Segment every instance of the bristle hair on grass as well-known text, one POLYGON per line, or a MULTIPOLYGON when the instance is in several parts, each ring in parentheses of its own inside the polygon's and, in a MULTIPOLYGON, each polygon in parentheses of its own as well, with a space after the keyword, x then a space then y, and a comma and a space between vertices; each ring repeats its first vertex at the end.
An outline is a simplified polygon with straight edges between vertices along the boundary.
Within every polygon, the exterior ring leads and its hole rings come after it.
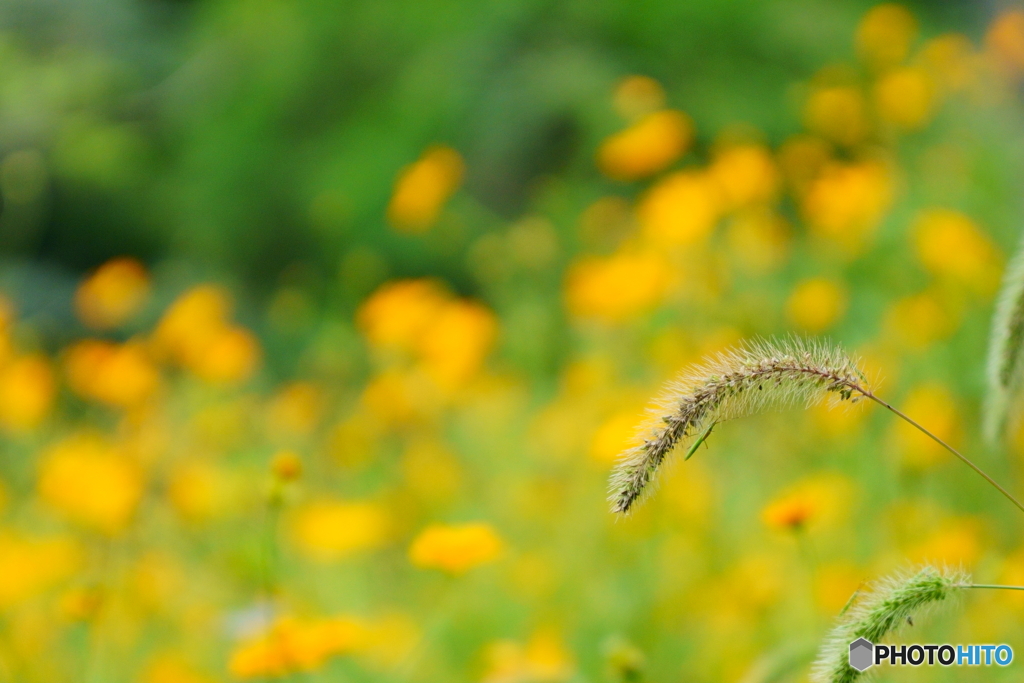
POLYGON ((1018 397, 1024 377, 1024 241, 1005 271, 992 322, 987 366, 988 388, 984 409, 984 433, 989 442, 997 441, 1004 429, 1008 414, 1019 402, 1018 397))
POLYGON ((849 665, 849 644, 861 637, 876 644, 896 632, 912 618, 921 616, 934 607, 949 602, 963 594, 964 589, 971 587, 970 576, 963 571, 926 565, 917 569, 878 581, 857 595, 854 604, 844 612, 823 644, 812 670, 811 681, 815 683, 852 683, 863 675, 849 665))
POLYGON ((854 359, 837 345, 796 337, 780 340, 755 340, 723 353, 688 372, 667 386, 651 419, 642 429, 638 444, 621 455, 611 477, 609 499, 615 512, 626 513, 649 489, 662 463, 676 447, 695 438, 706 438, 710 428, 722 421, 771 410, 802 405, 808 407, 830 395, 840 400, 854 400, 859 396, 871 396, 865 376, 854 359))

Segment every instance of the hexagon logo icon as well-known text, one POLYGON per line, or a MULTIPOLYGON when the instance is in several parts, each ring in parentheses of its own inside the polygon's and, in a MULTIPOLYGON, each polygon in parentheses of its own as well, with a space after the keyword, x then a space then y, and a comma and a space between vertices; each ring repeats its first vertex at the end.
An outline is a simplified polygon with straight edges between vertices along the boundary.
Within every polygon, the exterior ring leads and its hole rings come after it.
POLYGON ((849 665, 860 673, 873 666, 873 654, 874 644, 862 637, 851 643, 849 647, 849 665))

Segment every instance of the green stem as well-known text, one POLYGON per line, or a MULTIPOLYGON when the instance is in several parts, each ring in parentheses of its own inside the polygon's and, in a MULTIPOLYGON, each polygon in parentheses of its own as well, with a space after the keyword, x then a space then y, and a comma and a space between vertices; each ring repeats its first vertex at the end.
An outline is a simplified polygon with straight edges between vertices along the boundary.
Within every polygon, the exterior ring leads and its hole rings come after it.
POLYGON ((999 491, 1020 510, 1024 513, 1024 505, 973 462, 939 437, 905 414, 890 404, 869 392, 863 392, 863 395, 881 405, 919 430, 951 453, 967 465, 999 491))
POLYGON ((962 587, 968 588, 989 589, 1012 590, 1024 591, 1024 586, 999 585, 991 584, 966 584, 962 587))

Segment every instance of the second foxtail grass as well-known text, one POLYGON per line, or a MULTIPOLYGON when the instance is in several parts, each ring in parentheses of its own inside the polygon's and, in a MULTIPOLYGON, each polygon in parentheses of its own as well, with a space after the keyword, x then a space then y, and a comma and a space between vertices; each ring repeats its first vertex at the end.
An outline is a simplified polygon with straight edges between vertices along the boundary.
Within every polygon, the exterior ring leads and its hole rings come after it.
POLYGON ((694 446, 706 441, 712 428, 720 422, 775 409, 801 406, 810 407, 830 397, 839 402, 868 399, 882 406, 932 439, 971 468, 1024 513, 1024 505, 967 457, 920 424, 875 394, 857 360, 838 346, 823 341, 793 337, 779 340, 770 339, 749 341, 735 349, 721 353, 685 374, 666 388, 652 418, 644 428, 637 444, 622 454, 611 475, 609 498, 613 512, 626 513, 649 492, 663 463, 677 447, 691 443, 687 457, 693 454, 694 446))

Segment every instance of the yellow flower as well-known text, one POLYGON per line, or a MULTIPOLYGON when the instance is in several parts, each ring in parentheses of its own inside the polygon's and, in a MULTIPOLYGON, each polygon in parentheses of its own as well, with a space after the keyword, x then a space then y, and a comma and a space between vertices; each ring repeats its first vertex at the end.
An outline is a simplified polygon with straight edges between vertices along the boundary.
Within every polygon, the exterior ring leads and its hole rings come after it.
POLYGON ((359 328, 371 346, 387 349, 392 348, 412 353, 423 333, 449 298, 448 293, 435 281, 426 279, 394 281, 383 285, 362 303, 356 317, 359 328))
POLYGON ((119 407, 126 408, 140 405, 153 395, 160 383, 159 373, 142 344, 134 341, 122 344, 99 340, 84 340, 75 344, 68 349, 65 362, 70 388, 81 396, 119 407))
POLYGON ((428 231, 437 220, 445 204, 461 183, 464 171, 464 162, 458 152, 449 147, 435 146, 426 150, 419 160, 402 170, 396 182, 387 211, 388 219, 397 230, 410 233, 422 233, 428 231))
POLYGON ((936 341, 947 337, 955 331, 959 323, 959 314, 941 301, 932 292, 924 292, 897 300, 891 305, 886 313, 884 327, 888 335, 904 346, 917 350, 924 349, 936 341))
POLYGON ((669 284, 669 267, 663 258, 653 252, 620 252, 607 257, 583 257, 570 267, 566 281, 566 300, 570 312, 576 316, 597 318, 609 322, 620 322, 653 308, 663 299, 669 284))
POLYGON ((389 425, 400 425, 414 423, 435 414, 442 399, 432 381, 418 373, 394 371, 385 371, 374 376, 364 388, 359 401, 371 417, 389 425))
POLYGON ((414 540, 409 550, 409 556, 412 563, 420 568, 434 568, 453 574, 461 574, 477 566, 492 562, 498 558, 505 544, 490 525, 485 523, 471 523, 459 525, 432 525, 423 530, 414 540))
POLYGON ((549 683, 566 680, 572 677, 575 668, 571 654, 567 651, 561 638, 557 632, 551 629, 539 629, 531 637, 525 647, 517 642, 509 640, 499 640, 491 643, 486 647, 485 655, 487 669, 483 677, 483 683, 549 683))
POLYGON ((365 639, 365 627, 358 621, 345 617, 324 618, 311 620, 299 620, 289 616, 277 620, 266 632, 244 640, 237 645, 231 654, 228 666, 231 675, 237 678, 282 677, 295 672, 311 672, 323 667, 331 657, 352 653, 361 647, 365 639))
POLYGON ((827 86, 813 90, 804 108, 804 124, 807 129, 839 144, 851 146, 863 141, 869 132, 869 126, 864 98, 860 90, 850 86, 827 86))
POLYGON ((290 521, 291 537, 300 551, 313 560, 326 563, 335 562, 361 551, 378 547, 386 540, 388 523, 385 513, 379 506, 366 502, 346 502, 334 500, 321 500, 308 503, 295 510, 290 521))
POLYGON ((961 91, 976 83, 980 66, 971 41, 964 35, 956 33, 948 33, 936 37, 928 41, 921 51, 920 62, 930 75, 934 83, 945 93, 961 91))
POLYGON ((461 385, 478 371, 494 343, 497 333, 497 319, 489 309, 480 304, 463 300, 448 302, 439 310, 418 341, 418 351, 427 372, 441 388, 453 389, 461 385))
POLYGON ((721 189, 725 203, 732 208, 740 208, 753 203, 767 202, 773 199, 778 190, 779 176, 775 163, 769 150, 762 145, 731 145, 717 154, 709 170, 711 176, 721 189))
POLYGON ((811 475, 790 487, 766 506, 762 512, 762 520, 771 529, 787 531, 796 531, 834 524, 842 520, 848 509, 852 492, 852 485, 848 479, 841 475, 830 473, 811 475))
POLYGON ((985 37, 985 45, 997 64, 1009 74, 1018 75, 1024 71, 1024 10, 1012 9, 1001 13, 990 25, 985 37))
POLYGON ((787 316, 794 325, 809 332, 818 333, 832 326, 845 312, 847 301, 847 291, 841 284, 827 278, 812 278, 799 282, 786 303, 787 316))
POLYGON ((845 563, 834 563, 822 566, 816 574, 814 582, 814 595, 820 610, 824 613, 834 615, 839 613, 858 589, 865 585, 865 576, 854 567, 845 563))
POLYGON ((856 43, 858 54, 869 66, 878 69, 892 67, 904 61, 909 53, 911 45, 917 34, 917 23, 913 15, 903 6, 893 3, 885 3, 874 7, 865 14, 857 28, 856 43))
POLYGON ((654 112, 646 115, 628 128, 611 136, 604 141, 598 150, 597 161, 600 170, 610 178, 623 181, 637 180, 654 174, 664 169, 684 153, 692 140, 692 122, 683 112, 667 110, 654 112))
POLYGON ((809 223, 812 233, 837 244, 850 254, 855 255, 863 249, 891 204, 893 191, 889 172, 882 163, 870 162, 848 163, 834 162, 827 164, 809 188, 802 205, 803 212, 809 223))
POLYGON ((665 91, 659 82, 651 77, 640 75, 632 75, 624 78, 616 85, 613 98, 614 107, 619 115, 628 120, 633 120, 662 109, 665 103, 665 91))
POLYGON ((198 377, 210 383, 227 384, 240 382, 252 376, 260 363, 262 352, 259 342, 253 333, 241 326, 222 326, 213 330, 203 343, 194 348, 195 353, 189 355, 184 364, 198 377))
POLYGON ((101 266, 81 283, 75 294, 75 310, 80 320, 89 326, 98 329, 107 329, 119 326, 138 312, 146 302, 150 288, 149 276, 144 266, 133 258, 122 257, 110 260, 101 266))
MULTIPOLYGON (((959 439, 961 431, 957 406, 953 395, 945 386, 934 382, 915 387, 903 402, 901 409, 941 439, 955 446, 959 439)), ((910 467, 916 469, 924 469, 948 461, 951 456, 940 446, 915 428, 901 420, 894 424, 895 438, 903 462, 910 467)))
POLYGON ((55 398, 56 389, 53 371, 47 359, 40 355, 27 355, 16 359, 0 367, 0 426, 9 431, 16 432, 24 432, 32 430, 49 414, 55 398))
POLYGON ((982 545, 979 521, 969 518, 954 518, 945 520, 923 539, 915 542, 907 550, 907 560, 916 563, 933 563, 939 565, 962 567, 969 569, 975 565, 981 554, 982 545))
POLYGON ((297 480, 302 474, 303 466, 301 457, 295 451, 289 450, 283 450, 276 453, 271 462, 271 470, 276 480, 283 482, 288 482, 297 480))
POLYGON ((140 683, 216 683, 215 679, 203 674, 185 661, 179 656, 172 654, 164 654, 152 659, 147 665, 142 675, 140 683))
POLYGON ((927 71, 918 67, 902 67, 888 72, 881 77, 874 86, 874 98, 876 107, 880 117, 904 130, 918 130, 929 122, 933 113, 935 100, 935 86, 927 71))
POLYGON ((612 415, 603 422, 595 432, 590 444, 590 455, 596 461, 603 464, 613 464, 622 452, 633 445, 638 433, 638 427, 643 418, 643 413, 639 410, 631 409, 618 412, 612 415))
POLYGON ((30 537, 4 528, 0 533, 0 575, 3 579, 0 583, 0 608, 6 609, 22 601, 36 596, 71 576, 77 571, 83 558, 80 546, 71 537, 57 536, 30 537))
POLYGON ((680 171, 665 177, 644 194, 637 209, 644 236, 656 245, 687 246, 701 243, 709 237, 720 217, 722 208, 721 190, 707 173, 694 171, 680 171))
POLYGON ((153 340, 155 348, 205 381, 216 383, 231 383, 244 380, 253 373, 260 360, 261 352, 258 342, 249 330, 230 324, 231 302, 227 292, 213 285, 200 285, 184 293, 167 309, 155 330, 153 340))
POLYGON ((223 467, 212 463, 200 460, 188 460, 175 465, 170 473, 167 485, 167 496, 174 510, 187 522, 199 524, 221 517, 230 509, 236 498, 237 484, 223 467))
POLYGON ((738 213, 729 223, 727 229, 727 239, 730 250, 740 266, 754 274, 766 273, 776 270, 785 262, 789 251, 791 236, 791 228, 781 216, 770 209, 755 208, 738 213))
POLYGON ((139 466, 97 435, 83 433, 68 437, 49 448, 42 456, 38 486, 40 497, 50 506, 70 519, 94 530, 111 535, 121 532, 130 521, 143 494, 143 478, 139 466))
POLYGON ((934 274, 953 278, 971 286, 981 293, 990 294, 999 286, 1000 256, 995 245, 975 222, 961 212, 945 209, 931 209, 920 212, 914 222, 913 231, 917 255, 925 267, 934 274))

